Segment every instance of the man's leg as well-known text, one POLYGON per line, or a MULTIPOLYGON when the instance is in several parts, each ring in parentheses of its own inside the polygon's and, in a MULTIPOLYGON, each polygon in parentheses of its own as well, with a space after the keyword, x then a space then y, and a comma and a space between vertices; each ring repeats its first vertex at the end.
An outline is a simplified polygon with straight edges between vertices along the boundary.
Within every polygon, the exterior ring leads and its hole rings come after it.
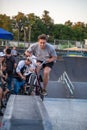
POLYGON ((20 82, 16 79, 14 77, 14 93, 17 94, 18 94, 20 87, 20 82))
POLYGON ((48 83, 49 77, 49 76, 51 69, 50 67, 46 67, 44 68, 43 77, 43 89, 47 90, 46 89, 48 83))
POLYGON ((7 80, 8 84, 8 89, 11 90, 12 88, 12 80, 13 80, 12 76, 8 76, 8 82, 7 80))

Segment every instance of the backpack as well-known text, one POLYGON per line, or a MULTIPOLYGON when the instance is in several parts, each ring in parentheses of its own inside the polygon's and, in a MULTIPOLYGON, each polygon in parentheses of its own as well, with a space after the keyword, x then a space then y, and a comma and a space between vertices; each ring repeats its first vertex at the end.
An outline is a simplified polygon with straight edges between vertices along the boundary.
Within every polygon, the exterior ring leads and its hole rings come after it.
POLYGON ((11 57, 6 57, 5 60, 6 66, 6 70, 8 74, 8 75, 12 75, 13 74, 14 64, 14 59, 11 55, 11 57))

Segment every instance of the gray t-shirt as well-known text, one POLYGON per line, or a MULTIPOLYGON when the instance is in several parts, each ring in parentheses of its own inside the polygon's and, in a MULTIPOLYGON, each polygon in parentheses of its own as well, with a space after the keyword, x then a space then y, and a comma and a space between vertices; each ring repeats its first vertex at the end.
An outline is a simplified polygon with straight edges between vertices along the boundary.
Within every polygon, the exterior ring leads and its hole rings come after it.
POLYGON ((54 56, 58 56, 56 54, 56 52, 54 48, 51 44, 47 43, 46 44, 46 45, 45 49, 41 49, 38 44, 39 43, 35 43, 31 45, 30 46, 27 50, 31 51, 33 54, 34 55, 36 56, 38 60, 43 61, 48 58, 50 58, 54 56))

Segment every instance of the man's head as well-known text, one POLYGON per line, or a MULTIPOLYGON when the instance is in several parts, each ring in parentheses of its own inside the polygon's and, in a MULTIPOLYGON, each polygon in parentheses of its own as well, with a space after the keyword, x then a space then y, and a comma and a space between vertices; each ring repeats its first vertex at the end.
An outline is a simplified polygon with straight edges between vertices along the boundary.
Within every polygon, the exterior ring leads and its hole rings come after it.
POLYGON ((27 65, 29 65, 33 62, 32 61, 30 57, 27 57, 25 61, 26 66, 27 65))
POLYGON ((16 46, 13 46, 13 50, 16 50, 16 46))
POLYGON ((11 50, 12 49, 8 48, 6 50, 6 55, 11 55, 11 50))
POLYGON ((40 35, 38 37, 38 43, 40 48, 43 49, 45 48, 47 40, 47 36, 44 34, 40 35))

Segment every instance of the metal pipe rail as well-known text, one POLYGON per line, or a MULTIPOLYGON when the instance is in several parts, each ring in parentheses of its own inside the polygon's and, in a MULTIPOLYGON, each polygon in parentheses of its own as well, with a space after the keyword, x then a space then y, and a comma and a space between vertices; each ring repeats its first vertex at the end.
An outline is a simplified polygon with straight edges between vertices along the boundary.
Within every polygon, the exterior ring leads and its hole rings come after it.
POLYGON ((70 79, 69 78, 69 77, 65 71, 64 70, 63 76, 63 80, 64 82, 67 86, 71 95, 73 96, 74 92, 74 87, 70 79))
POLYGON ((69 91, 71 97, 72 95, 73 97, 74 91, 74 87, 70 79, 69 78, 68 74, 64 71, 64 72, 60 77, 58 81, 58 82, 62 81, 67 87, 69 91))

